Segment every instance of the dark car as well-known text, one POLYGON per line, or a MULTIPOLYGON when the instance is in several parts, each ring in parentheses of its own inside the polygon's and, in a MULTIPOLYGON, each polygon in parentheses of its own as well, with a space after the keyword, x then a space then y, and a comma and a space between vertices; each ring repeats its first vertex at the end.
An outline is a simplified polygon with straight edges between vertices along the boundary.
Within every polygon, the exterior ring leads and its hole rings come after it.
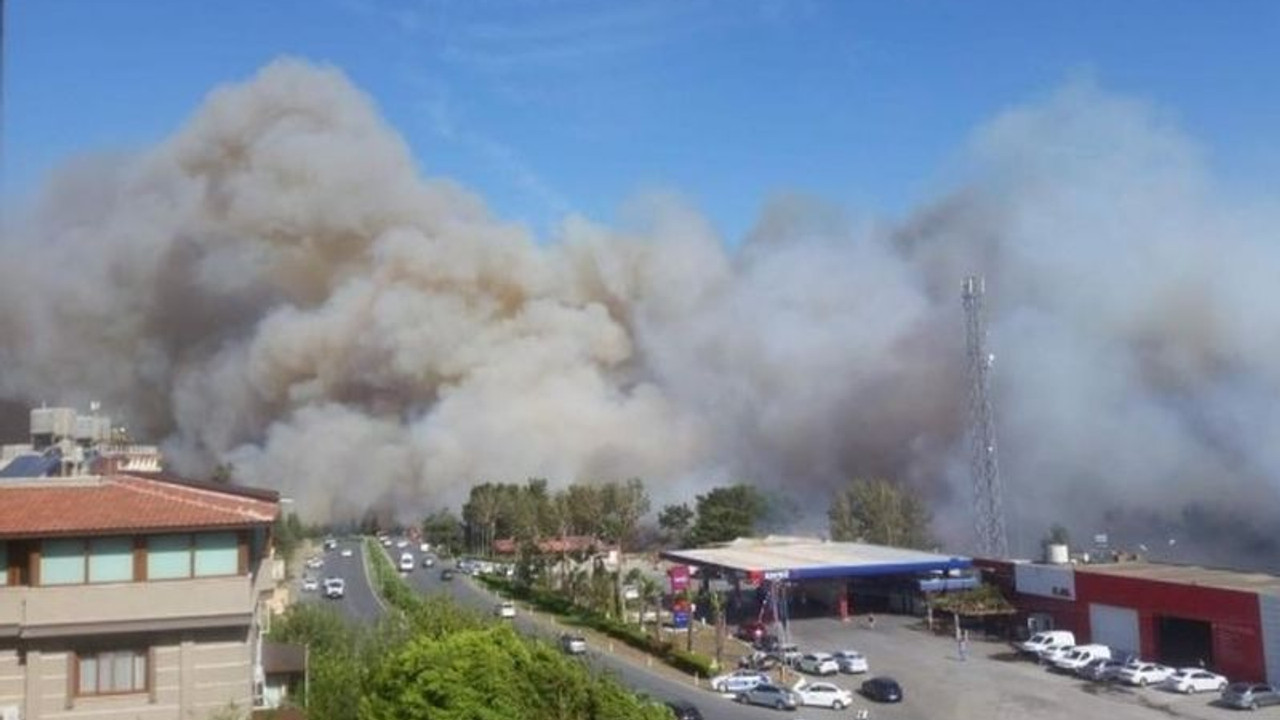
POLYGON ((1235 708, 1248 709, 1256 709, 1263 706, 1280 704, 1280 692, 1274 686, 1263 683, 1233 683, 1223 690, 1221 694, 1221 701, 1225 704, 1235 708))
POLYGON ((748 622, 740 625, 735 633, 736 637, 749 643, 755 643, 764 637, 767 633, 767 628, 762 622, 748 622))
POLYGON ((451 581, 454 575, 453 570, 449 569, 443 569, 440 574, 440 579, 444 581, 451 581))
POLYGON ((903 701, 903 690, 897 681, 888 677, 876 677, 863 682, 861 686, 861 693, 867 698, 880 702, 890 703, 903 701))
POLYGON ((674 700, 666 703, 666 705, 672 712, 675 720, 703 720, 703 717, 697 707, 688 701, 680 700, 674 700))

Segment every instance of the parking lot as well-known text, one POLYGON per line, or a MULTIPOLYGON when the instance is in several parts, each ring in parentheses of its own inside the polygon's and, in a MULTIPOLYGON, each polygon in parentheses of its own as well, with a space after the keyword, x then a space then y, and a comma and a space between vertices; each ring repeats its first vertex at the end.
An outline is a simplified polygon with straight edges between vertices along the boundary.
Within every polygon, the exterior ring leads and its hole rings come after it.
MULTIPOLYGON (((1017 659, 1008 644, 971 639, 966 660, 961 661, 955 641, 919 630, 917 618, 878 617, 873 630, 856 621, 843 623, 835 619, 795 620, 791 625, 792 639, 807 651, 858 649, 867 655, 872 675, 891 675, 903 685, 905 701, 898 705, 881 705, 860 701, 855 707, 871 707, 871 718, 925 720, 952 718, 957 720, 1006 719, 1078 720, 1082 718, 1104 718, 1120 720, 1157 717, 1216 718, 1232 717, 1236 711, 1213 705, 1217 694, 1181 695, 1152 687, 1139 689, 1111 683, 1092 683, 1047 671, 1032 660, 1017 659)), ((864 676, 839 675, 834 678, 839 684, 856 691, 864 676)), ((805 716, 836 715, 822 709, 805 709, 805 716)))

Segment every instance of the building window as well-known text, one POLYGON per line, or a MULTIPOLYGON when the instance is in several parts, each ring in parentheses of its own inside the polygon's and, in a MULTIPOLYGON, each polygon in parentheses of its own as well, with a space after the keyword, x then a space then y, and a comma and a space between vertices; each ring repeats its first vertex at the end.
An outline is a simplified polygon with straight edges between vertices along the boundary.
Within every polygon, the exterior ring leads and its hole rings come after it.
POLYGON ((188 578, 192 576, 191 557, 191 536, 186 534, 179 535, 155 535, 147 538, 147 578, 151 580, 188 578))
POLYGON ((126 650, 76 654, 76 694, 81 696, 120 694, 146 692, 148 676, 148 653, 140 650, 126 650))
POLYGON ((82 584, 86 582, 86 566, 85 543, 80 539, 48 539, 41 542, 40 571, 40 584, 45 585, 59 585, 82 584))
POLYGON ((90 583, 128 582, 133 580, 133 539, 129 537, 108 537, 89 540, 89 554, 88 577, 90 583))
POLYGON ((194 571, 196 576, 220 576, 237 574, 239 569, 239 545, 236 533, 228 532, 225 533, 204 533, 195 535, 194 571))

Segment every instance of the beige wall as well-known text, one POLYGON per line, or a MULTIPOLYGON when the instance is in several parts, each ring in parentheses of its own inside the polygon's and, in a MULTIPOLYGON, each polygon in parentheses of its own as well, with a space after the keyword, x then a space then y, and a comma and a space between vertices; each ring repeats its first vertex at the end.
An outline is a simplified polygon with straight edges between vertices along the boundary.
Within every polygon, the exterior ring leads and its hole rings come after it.
POLYGON ((151 692, 112 697, 71 697, 68 703, 70 646, 47 645, 28 649, 26 667, 18 665, 16 651, 0 648, 0 704, 18 704, 24 711, 24 720, 207 720, 226 712, 232 704, 246 717, 252 706, 252 650, 246 628, 234 631, 224 631, 131 637, 129 643, 152 648, 154 685, 151 692))

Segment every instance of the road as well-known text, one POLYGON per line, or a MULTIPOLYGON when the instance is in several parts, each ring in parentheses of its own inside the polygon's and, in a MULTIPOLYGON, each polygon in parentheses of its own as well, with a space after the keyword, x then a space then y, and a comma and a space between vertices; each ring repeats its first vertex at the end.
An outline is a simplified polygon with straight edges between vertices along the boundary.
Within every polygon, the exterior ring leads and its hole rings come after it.
MULTIPOLYGON (((589 649, 586 660, 592 667, 612 674, 627 686, 660 700, 682 699, 692 702, 699 707, 706 720, 733 720, 763 718, 777 718, 781 715, 776 711, 764 708, 739 705, 727 697, 692 685, 688 678, 661 666, 650 667, 623 657, 589 649)), ((464 607, 490 614, 499 598, 464 575, 456 572, 452 581, 440 580, 440 567, 438 563, 436 568, 417 568, 406 577, 407 583, 424 594, 445 594, 464 607)), ((516 628, 525 634, 542 638, 554 643, 560 631, 546 621, 521 613, 514 621, 516 628)), ((831 711, 811 708, 805 711, 811 715, 836 717, 831 711)), ((389 555, 395 562, 403 550, 391 549, 389 555)), ((793 720, 802 720, 806 714, 785 714, 793 720)), ((444 567, 452 567, 452 561, 444 561, 444 567)))
POLYGON ((376 621, 385 612, 385 608, 373 589, 368 575, 362 547, 364 543, 359 539, 345 539, 340 541, 335 549, 322 553, 323 567, 317 570, 306 570, 322 580, 327 577, 340 577, 346 581, 345 596, 340 599, 327 599, 319 592, 300 592, 300 580, 294 580, 294 589, 303 602, 319 602, 336 604, 345 616, 357 622, 368 623, 376 621), (342 552, 347 549, 351 550, 351 557, 343 557, 342 552))

